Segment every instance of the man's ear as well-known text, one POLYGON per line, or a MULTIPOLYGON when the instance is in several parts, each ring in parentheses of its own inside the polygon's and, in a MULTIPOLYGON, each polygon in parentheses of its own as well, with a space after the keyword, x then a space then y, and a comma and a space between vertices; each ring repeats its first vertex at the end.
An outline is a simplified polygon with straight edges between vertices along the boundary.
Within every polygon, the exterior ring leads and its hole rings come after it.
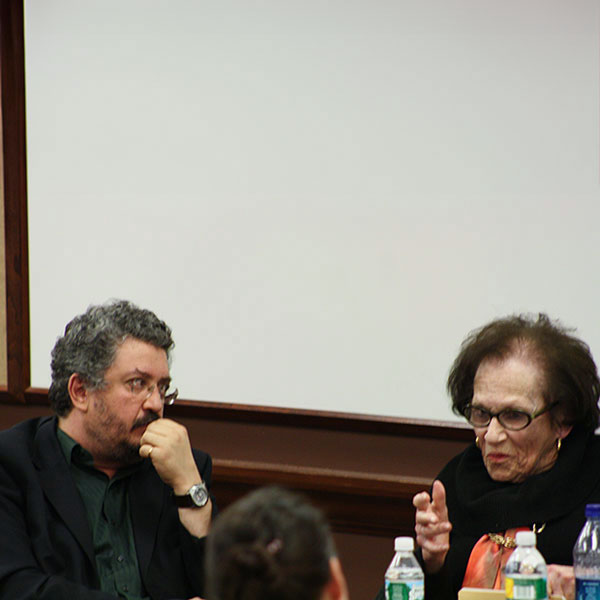
POLYGON ((87 412, 90 402, 89 392, 82 377, 78 373, 73 373, 69 379, 67 389, 73 405, 73 408, 77 409, 83 412, 87 412))
POLYGON ((349 598, 347 586, 346 582, 339 559, 336 557, 331 557, 329 561, 330 578, 325 587, 321 596, 322 600, 348 600, 349 598))

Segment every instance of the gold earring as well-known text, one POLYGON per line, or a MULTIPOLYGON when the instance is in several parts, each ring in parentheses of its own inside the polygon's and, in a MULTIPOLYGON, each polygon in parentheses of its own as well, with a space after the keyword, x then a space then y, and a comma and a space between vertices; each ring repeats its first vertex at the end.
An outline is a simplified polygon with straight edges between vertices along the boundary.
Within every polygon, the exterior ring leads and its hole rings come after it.
POLYGON ((559 438, 557 440, 557 452, 559 452, 561 448, 562 444, 562 440, 563 439, 559 438))
POLYGON ((479 438, 480 437, 476 436, 475 440, 475 444, 479 449, 479 438))

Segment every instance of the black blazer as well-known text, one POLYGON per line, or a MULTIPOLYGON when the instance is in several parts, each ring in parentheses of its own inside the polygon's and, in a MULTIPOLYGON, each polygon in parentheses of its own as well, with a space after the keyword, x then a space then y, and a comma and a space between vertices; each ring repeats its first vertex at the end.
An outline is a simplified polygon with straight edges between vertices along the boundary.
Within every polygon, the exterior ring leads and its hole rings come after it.
MULTIPOLYGON (((56 436, 57 419, 53 417, 28 420, 0 434, 0 600, 115 600, 115 596, 99 591, 100 583, 96 570, 92 537, 83 502, 74 482, 56 436)), ((149 460, 144 460, 142 468, 133 475, 129 489, 131 517, 140 571, 144 585, 152 600, 186 599, 203 593, 203 573, 204 539, 194 538, 180 523, 170 487, 163 483, 149 460)), ((209 454, 194 450, 194 456, 203 479, 210 488, 212 463, 209 454)))

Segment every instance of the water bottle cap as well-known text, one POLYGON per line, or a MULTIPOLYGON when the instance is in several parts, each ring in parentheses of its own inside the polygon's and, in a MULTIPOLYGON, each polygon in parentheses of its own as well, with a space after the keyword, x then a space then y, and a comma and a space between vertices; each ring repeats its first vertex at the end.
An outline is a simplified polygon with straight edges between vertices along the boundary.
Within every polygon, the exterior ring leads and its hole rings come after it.
POLYGON ((532 531, 518 531, 516 534, 516 542, 517 546, 536 546, 536 534, 532 531))
POLYGON ((412 537, 395 537, 394 550, 397 551, 408 551, 412 552, 414 549, 414 541, 412 537))
POLYGON ((587 518, 592 517, 592 518, 596 518, 600 517, 600 504, 587 504, 586 507, 585 511, 585 515, 587 518))

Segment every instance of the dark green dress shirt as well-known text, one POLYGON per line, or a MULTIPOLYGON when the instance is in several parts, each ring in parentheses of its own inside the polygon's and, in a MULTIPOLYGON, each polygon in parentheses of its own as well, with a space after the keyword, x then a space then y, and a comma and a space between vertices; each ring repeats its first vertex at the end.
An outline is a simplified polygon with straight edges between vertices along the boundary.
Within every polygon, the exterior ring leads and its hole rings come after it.
POLYGON ((127 600, 150 600, 146 594, 140 574, 130 515, 128 489, 130 477, 141 465, 136 465, 120 470, 110 479, 103 473, 94 468, 92 455, 62 430, 57 428, 57 436, 68 463, 75 482, 85 506, 93 540, 97 571, 101 582, 101 590, 127 600))

